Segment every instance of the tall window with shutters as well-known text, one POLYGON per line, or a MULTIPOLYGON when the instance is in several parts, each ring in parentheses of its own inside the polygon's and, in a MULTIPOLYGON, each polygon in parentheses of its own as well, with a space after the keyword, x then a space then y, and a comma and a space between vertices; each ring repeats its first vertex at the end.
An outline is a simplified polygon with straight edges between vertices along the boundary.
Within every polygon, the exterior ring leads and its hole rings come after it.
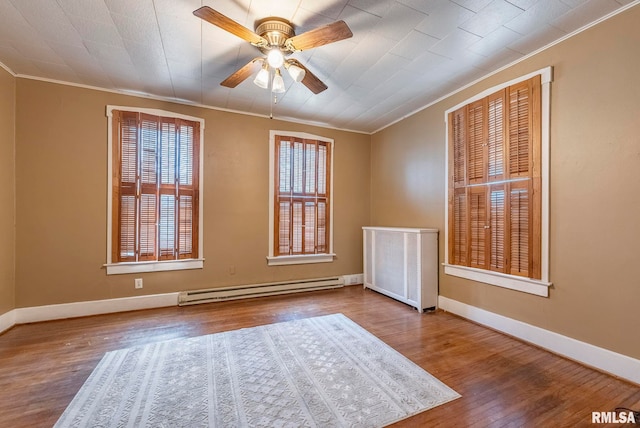
POLYGON ((201 121, 144 112, 112 109, 111 114, 111 245, 110 264, 129 262, 161 262, 199 259, 200 175, 200 146, 201 121))
POLYGON ((448 264, 473 268, 533 279, 541 279, 541 81, 539 75, 507 87, 448 113, 448 159, 449 163, 448 206, 448 264))
POLYGON ((270 260, 296 260, 302 263, 311 261, 328 261, 331 257, 331 183, 332 141, 306 134, 284 133, 272 135, 272 214, 273 227, 270 254, 270 260))

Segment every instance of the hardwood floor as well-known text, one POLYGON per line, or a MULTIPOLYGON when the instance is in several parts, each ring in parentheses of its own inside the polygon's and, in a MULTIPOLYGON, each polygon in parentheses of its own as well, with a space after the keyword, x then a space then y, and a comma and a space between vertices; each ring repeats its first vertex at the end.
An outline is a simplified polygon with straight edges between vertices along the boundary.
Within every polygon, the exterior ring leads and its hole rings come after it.
POLYGON ((640 387, 601 373, 442 311, 421 314, 401 303, 358 286, 351 286, 342 289, 184 307, 173 307, 15 326, 0 336, 0 427, 46 427, 54 424, 104 354, 108 351, 170 339, 195 336, 295 319, 341 312, 406 356, 461 394, 461 398, 422 413, 399 423, 394 426, 493 427, 561 427, 591 426, 591 411, 611 411, 620 406, 640 410, 640 387))

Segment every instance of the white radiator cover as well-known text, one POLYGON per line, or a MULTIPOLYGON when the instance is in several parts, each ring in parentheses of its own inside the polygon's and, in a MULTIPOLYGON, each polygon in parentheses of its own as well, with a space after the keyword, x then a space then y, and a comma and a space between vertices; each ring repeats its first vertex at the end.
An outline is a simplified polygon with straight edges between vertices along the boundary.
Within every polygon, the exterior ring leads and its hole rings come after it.
POLYGON ((421 312, 425 309, 433 309, 437 308, 438 288, 438 248, 437 241, 438 229, 414 228, 370 227, 363 227, 364 287, 374 290, 412 306, 421 312))
POLYGON ((241 299, 309 291, 339 288, 344 286, 344 281, 341 276, 332 277, 289 281, 236 286, 197 290, 180 292, 178 298, 178 305, 180 306, 221 301, 241 299))

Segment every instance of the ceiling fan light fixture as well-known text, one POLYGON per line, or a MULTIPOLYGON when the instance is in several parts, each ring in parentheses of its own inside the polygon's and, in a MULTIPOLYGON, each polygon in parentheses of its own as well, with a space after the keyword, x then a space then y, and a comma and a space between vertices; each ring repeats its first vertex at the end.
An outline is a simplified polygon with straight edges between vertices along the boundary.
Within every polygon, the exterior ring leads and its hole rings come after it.
POLYGON ((283 65, 284 63, 284 56, 282 52, 279 48, 275 47, 277 48, 272 48, 267 55, 267 61, 270 66, 275 69, 277 69, 283 65))
POLYGON ((259 71, 254 80, 254 84, 262 88, 267 89, 269 85, 269 79, 270 75, 267 64, 265 63, 264 62, 263 68, 259 71))
POLYGON ((283 78, 279 69, 275 69, 275 75, 273 79, 272 90, 275 93, 281 93, 285 92, 285 87, 283 78))
POLYGON ((296 82, 301 82, 304 78, 306 73, 304 69, 294 64, 286 63, 285 66, 287 69, 292 79, 296 82))
POLYGON ((265 74, 270 74, 270 67, 276 70, 284 65, 295 66, 301 70, 294 68, 290 71, 291 76, 296 82, 300 82, 312 92, 318 94, 327 89, 326 85, 308 69, 296 60, 285 60, 285 56, 298 52, 337 42, 352 37, 353 33, 345 22, 341 20, 296 35, 292 23, 286 19, 272 16, 256 22, 255 32, 208 6, 203 6, 193 11, 194 15, 207 22, 244 40, 260 50, 266 57, 255 58, 222 81, 221 85, 228 88, 234 88, 254 73, 253 64, 257 61, 261 61, 266 71, 261 71, 254 81, 256 85, 268 89, 270 80, 265 74))

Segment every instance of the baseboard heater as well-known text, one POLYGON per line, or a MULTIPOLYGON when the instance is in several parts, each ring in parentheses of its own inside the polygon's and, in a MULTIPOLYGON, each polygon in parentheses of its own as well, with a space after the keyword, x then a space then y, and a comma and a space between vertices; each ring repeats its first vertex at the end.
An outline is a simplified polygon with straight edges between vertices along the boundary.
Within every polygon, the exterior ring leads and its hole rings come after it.
POLYGON ((179 293, 178 302, 179 306, 196 304, 249 298, 284 294, 309 291, 339 288, 344 286, 344 281, 342 277, 329 277, 327 278, 321 278, 248 285, 244 285, 229 287, 187 291, 179 293))

